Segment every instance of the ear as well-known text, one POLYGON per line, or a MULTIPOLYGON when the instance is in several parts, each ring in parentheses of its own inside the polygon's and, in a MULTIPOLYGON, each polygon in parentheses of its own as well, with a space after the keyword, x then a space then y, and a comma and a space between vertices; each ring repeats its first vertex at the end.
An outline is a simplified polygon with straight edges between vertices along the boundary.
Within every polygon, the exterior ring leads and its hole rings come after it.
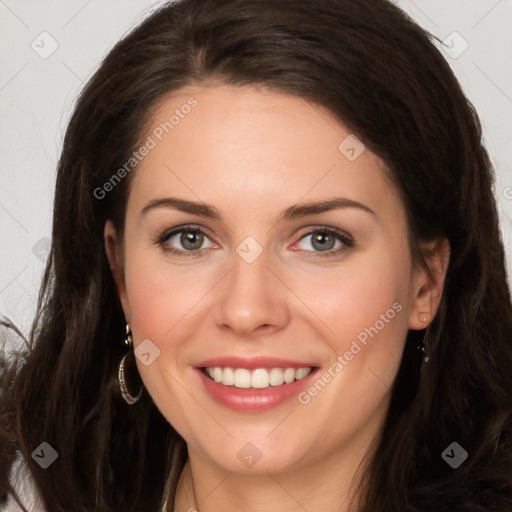
POLYGON ((449 241, 445 238, 433 240, 419 245, 423 254, 428 268, 430 272, 430 277, 424 267, 419 265, 413 270, 413 299, 409 317, 409 329, 416 330, 425 329, 435 316, 437 312, 441 299, 450 258, 450 246, 449 241))
POLYGON ((111 220, 109 220, 105 223, 104 234, 104 238, 105 248, 110 267, 125 316, 127 322, 130 323, 130 310, 126 290, 124 274, 124 263, 123 252, 119 236, 111 220))

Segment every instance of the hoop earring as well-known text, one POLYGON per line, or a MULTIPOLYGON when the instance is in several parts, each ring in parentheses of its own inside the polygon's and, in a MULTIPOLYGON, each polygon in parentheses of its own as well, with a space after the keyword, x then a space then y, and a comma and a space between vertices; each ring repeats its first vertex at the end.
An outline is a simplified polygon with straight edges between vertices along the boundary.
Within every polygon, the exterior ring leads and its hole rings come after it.
MULTIPOLYGON (((129 393, 126 384, 124 372, 124 366, 125 360, 128 354, 128 353, 123 356, 121 360, 118 371, 118 375, 119 385, 122 397, 127 404, 132 405, 136 403, 142 396, 143 386, 141 388, 137 396, 135 397, 129 393)), ((125 344, 130 346, 133 340, 132 336, 130 331, 129 324, 126 324, 126 333, 125 344)))

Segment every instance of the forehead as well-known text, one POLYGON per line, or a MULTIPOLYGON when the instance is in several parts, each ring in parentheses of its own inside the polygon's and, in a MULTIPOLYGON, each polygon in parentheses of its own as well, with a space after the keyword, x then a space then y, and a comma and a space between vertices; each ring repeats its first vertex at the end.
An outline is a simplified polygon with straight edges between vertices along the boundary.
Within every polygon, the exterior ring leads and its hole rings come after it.
POLYGON ((334 119, 327 110, 302 98, 251 86, 234 87, 221 85, 213 87, 188 87, 173 93, 158 104, 149 115, 141 140, 148 148, 137 167, 131 188, 130 201, 140 202, 164 195, 180 196, 214 204, 236 198, 248 208, 259 210, 264 207, 330 197, 342 194, 354 200, 372 204, 377 208, 388 203, 398 211, 402 209, 396 191, 386 175, 387 170, 383 162, 369 150, 345 127, 334 119))

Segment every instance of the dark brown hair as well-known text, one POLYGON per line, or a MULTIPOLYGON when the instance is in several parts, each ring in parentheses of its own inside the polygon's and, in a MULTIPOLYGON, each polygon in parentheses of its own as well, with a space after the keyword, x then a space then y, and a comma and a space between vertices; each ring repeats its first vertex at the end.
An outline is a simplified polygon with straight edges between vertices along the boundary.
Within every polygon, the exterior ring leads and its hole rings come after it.
POLYGON ((430 362, 420 370, 414 353, 418 332, 410 331, 380 441, 370 459, 359 493, 359 512, 410 511, 511 512, 512 502, 512 312, 495 201, 492 192, 493 174, 476 113, 430 36, 388 0, 182 0, 160 8, 114 47, 80 95, 66 134, 57 177, 53 222, 53 239, 28 348, 18 359, 3 365, 0 413, 0 489, 12 493, 8 475, 17 452, 21 452, 50 512, 158 511, 168 475, 173 474, 173 491, 186 459, 185 443, 160 414, 147 392, 135 406, 129 407, 120 398, 116 372, 123 353, 124 318, 103 246, 103 227, 109 218, 121 232, 132 173, 101 200, 93 194, 125 163, 138 144, 149 112, 167 95, 186 85, 215 83, 264 86, 277 91, 299 96, 326 108, 387 163, 407 210, 413 255, 420 241, 446 236, 451 246, 451 257, 440 308, 425 336, 430 362), (44 471, 31 459, 31 452, 44 440, 58 451, 59 459, 44 471), (455 440, 470 454, 467 460, 455 471, 441 457, 442 451, 455 440))

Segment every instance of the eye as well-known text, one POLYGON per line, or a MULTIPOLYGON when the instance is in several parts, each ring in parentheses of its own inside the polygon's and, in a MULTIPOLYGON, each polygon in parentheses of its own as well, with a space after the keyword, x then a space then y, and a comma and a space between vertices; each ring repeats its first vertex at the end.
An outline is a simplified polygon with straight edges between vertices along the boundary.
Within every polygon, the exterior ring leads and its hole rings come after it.
MULTIPOLYGON (((179 257, 188 257, 201 256, 207 248, 216 247, 202 228, 193 226, 183 226, 164 232, 157 240, 157 244, 160 245, 165 252, 174 254, 179 257), (206 248, 202 246, 207 240, 211 244, 206 248)), ((320 227, 303 235, 297 243, 303 252, 308 253, 306 257, 322 257, 335 256, 344 251, 348 250, 354 246, 352 238, 346 233, 334 228, 320 227)))
POLYGON ((353 240, 349 235, 339 230, 332 228, 325 228, 321 227, 309 232, 302 236, 298 243, 302 243, 302 247, 298 247, 303 251, 317 253, 308 255, 308 257, 317 257, 334 256, 353 247, 353 240))
MULTIPOLYGON (((168 231, 163 234, 158 238, 157 243, 162 247, 165 252, 169 252, 181 257, 186 257, 197 256, 203 253, 204 250, 203 243, 209 239, 205 232, 201 228, 194 226, 182 226, 182 227, 168 231), (183 248, 182 250, 179 246, 183 248)), ((210 241, 211 245, 207 247, 214 247, 215 245, 210 241)))

